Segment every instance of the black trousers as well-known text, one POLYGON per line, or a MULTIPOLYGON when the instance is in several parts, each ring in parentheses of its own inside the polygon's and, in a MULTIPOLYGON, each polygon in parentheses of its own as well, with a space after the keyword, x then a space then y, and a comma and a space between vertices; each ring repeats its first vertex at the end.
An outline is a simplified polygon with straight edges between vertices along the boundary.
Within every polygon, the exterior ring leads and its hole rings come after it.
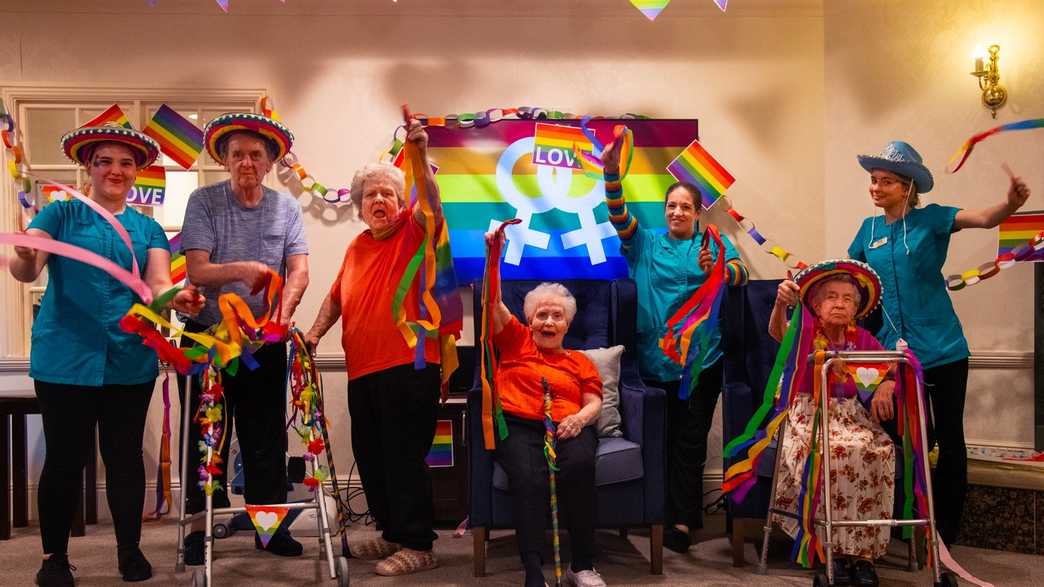
POLYGON ((948 545, 953 545, 958 536, 967 487, 967 452, 963 425, 969 363, 967 358, 924 370, 924 379, 926 395, 929 400, 932 417, 928 431, 930 448, 937 441, 939 450, 937 463, 933 476, 933 497, 937 528, 942 539, 948 545))
POLYGON ((134 385, 109 385, 93 387, 51 383, 34 380, 35 391, 41 410, 46 448, 45 460, 38 487, 38 506, 43 550, 45 554, 66 554, 82 480, 82 473, 88 459, 87 448, 97 426, 101 456, 105 466, 106 496, 114 524, 118 548, 136 548, 140 541, 145 495, 145 471, 142 452, 143 435, 149 405, 155 381, 134 385))
MULTIPOLYGON (((242 362, 234 377, 223 371, 221 382, 224 389, 224 404, 223 419, 225 440, 220 455, 222 459, 222 474, 217 478, 224 489, 213 493, 213 507, 229 507, 227 479, 229 469, 234 465, 228 461, 229 443, 234 428, 238 438, 245 479, 244 499, 247 504, 285 503, 287 492, 286 454, 287 450, 286 415, 287 396, 286 386, 287 349, 284 343, 265 344, 254 356, 259 368, 250 371, 242 362)), ((205 496, 198 484, 198 467, 207 453, 199 448, 202 438, 198 424, 194 420, 190 425, 189 450, 189 479, 181 481, 187 492, 186 512, 190 514, 202 511, 205 506, 205 496)), ((199 377, 193 377, 189 410, 194 417, 199 407, 202 385, 199 377)), ((179 401, 183 403, 185 378, 178 376, 179 401)), ((202 325, 190 322, 185 330, 197 332, 206 329, 202 325)), ((183 336, 181 346, 190 346, 195 343, 183 336)))
POLYGON ((431 475, 425 459, 434 439, 440 387, 440 366, 431 364, 418 372, 411 363, 390 368, 348 381, 348 398, 352 446, 370 513, 383 531, 383 539, 416 550, 430 550, 437 536, 433 530, 433 499, 431 475))
POLYGON ((723 361, 719 360, 701 372, 697 386, 688 399, 683 401, 678 398, 679 381, 670 382, 646 381, 647 386, 664 389, 666 393, 667 419, 667 493, 665 521, 668 528, 676 524, 683 524, 692 529, 702 528, 703 476, 707 456, 708 438, 714 414, 723 383, 723 361))
MULTIPOLYGON (((545 434, 543 422, 506 416, 509 435, 497 443, 495 458, 508 476, 512 499, 512 513, 519 550, 524 562, 527 553, 540 553, 544 544, 550 508, 549 471, 543 451, 545 434)), ((598 440, 594 426, 586 426, 578 436, 558 442, 556 446, 557 462, 556 485, 560 528, 568 529, 572 554, 571 562, 574 571, 593 569, 595 498, 595 457, 598 440)))

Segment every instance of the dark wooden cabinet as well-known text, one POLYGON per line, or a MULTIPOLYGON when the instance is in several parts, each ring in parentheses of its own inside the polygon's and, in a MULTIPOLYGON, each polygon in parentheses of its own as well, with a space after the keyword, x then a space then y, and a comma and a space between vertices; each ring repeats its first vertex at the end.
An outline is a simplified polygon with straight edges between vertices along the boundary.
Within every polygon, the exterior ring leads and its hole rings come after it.
POLYGON ((464 444, 466 420, 466 398, 452 395, 447 402, 439 407, 436 435, 428 460, 432 478, 433 489, 434 517, 438 525, 446 527, 456 527, 468 514, 468 479, 467 452, 464 444))

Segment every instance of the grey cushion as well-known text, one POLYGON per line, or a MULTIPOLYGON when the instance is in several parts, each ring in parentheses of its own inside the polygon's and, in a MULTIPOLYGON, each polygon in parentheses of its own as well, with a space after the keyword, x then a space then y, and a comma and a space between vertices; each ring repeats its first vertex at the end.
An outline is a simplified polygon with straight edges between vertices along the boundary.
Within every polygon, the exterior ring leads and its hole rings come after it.
MULTIPOLYGON (((595 486, 603 486, 640 479, 644 476, 641 449, 640 445, 623 438, 601 438, 596 451, 595 486)), ((494 463, 493 486, 498 490, 507 492, 509 488, 509 482, 506 474, 499 463, 494 463)))
POLYGON ((600 374, 603 385, 603 401, 602 410, 597 423, 598 437, 619 437, 624 436, 620 428, 621 418, 619 410, 620 359, 624 350, 623 344, 607 348, 581 349, 581 351, 591 359, 600 374))

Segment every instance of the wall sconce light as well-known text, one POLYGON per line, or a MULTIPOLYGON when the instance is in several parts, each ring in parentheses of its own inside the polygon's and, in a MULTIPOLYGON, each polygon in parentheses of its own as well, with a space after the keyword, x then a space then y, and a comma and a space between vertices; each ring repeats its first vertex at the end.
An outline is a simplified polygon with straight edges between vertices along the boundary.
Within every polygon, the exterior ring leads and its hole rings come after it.
POLYGON ((999 46, 995 44, 988 48, 988 61, 984 62, 984 56, 980 51, 975 58, 975 70, 970 74, 978 78, 979 86, 982 91, 982 102, 985 107, 991 110, 992 117, 996 119, 996 111, 1005 104, 1007 97, 1007 91, 999 82, 999 67, 998 62, 999 46))

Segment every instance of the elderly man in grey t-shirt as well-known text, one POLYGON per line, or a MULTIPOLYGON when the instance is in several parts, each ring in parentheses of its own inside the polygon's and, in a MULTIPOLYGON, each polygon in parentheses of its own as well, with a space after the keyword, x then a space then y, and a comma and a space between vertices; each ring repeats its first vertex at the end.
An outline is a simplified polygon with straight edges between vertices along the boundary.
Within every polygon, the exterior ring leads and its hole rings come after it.
MULTIPOLYGON (((243 297, 256 317, 264 315, 267 309, 263 293, 250 294, 261 286, 270 270, 278 273, 286 279, 277 317, 282 323, 289 323, 308 283, 307 247, 299 204, 291 197, 261 185, 273 164, 287 154, 293 135, 282 124, 260 115, 237 113, 217 117, 206 126, 205 139, 209 154, 228 169, 231 179, 197 189, 189 198, 182 230, 182 247, 186 255, 188 279, 205 294, 208 303, 195 319, 187 322, 187 332, 203 331, 222 320, 217 301, 221 294, 231 292, 243 297)), ((253 370, 242 368, 233 376, 223 373, 226 436, 236 427, 245 473, 245 501, 249 504, 284 503, 287 495, 286 453, 288 440, 285 432, 287 347, 284 342, 264 345, 253 356, 259 366, 253 370)), ((285 556, 299 556, 303 548, 283 528, 264 545, 255 535, 255 548, 285 556)), ((200 520, 184 540, 186 565, 203 565, 203 524, 200 520)), ((191 514, 203 510, 205 502, 202 490, 192 479, 182 483, 188 491, 186 511, 191 514)), ((201 463, 198 426, 191 426, 189 463, 201 463)), ((191 414, 199 408, 199 378, 192 387, 191 414)), ((227 491, 214 492, 214 507, 228 507, 227 491)), ((223 443, 222 458, 227 473, 228 443, 223 443)), ((191 342, 183 339, 183 346, 191 346, 191 342)), ((220 484, 226 485, 223 473, 220 484)))

